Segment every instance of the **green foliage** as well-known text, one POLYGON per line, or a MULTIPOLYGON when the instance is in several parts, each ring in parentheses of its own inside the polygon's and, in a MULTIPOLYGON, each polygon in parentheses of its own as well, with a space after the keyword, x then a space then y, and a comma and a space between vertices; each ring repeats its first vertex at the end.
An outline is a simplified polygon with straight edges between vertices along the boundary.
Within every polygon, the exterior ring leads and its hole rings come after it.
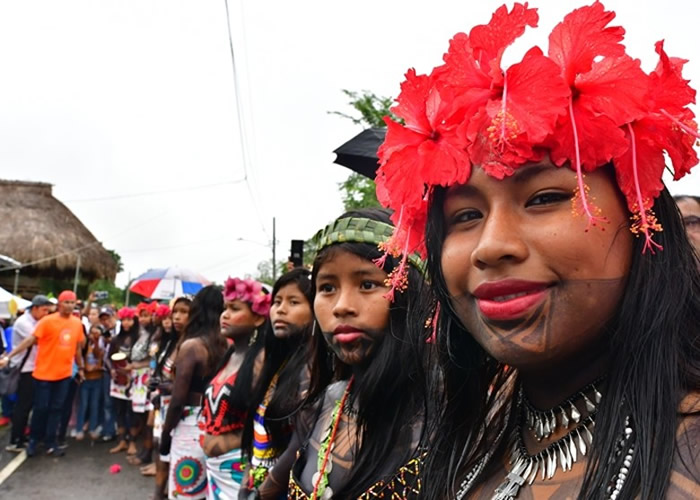
MULTIPOLYGON (((386 127, 384 117, 389 116, 396 120, 396 116, 392 114, 390 109, 393 102, 391 97, 378 96, 374 93, 366 90, 359 92, 343 89, 342 92, 350 99, 349 104, 361 115, 358 117, 337 111, 331 113, 350 120, 354 123, 365 127, 382 128, 386 127)), ((377 207, 381 206, 377 200, 375 182, 357 173, 352 173, 347 179, 339 184, 339 188, 343 201, 345 211, 362 208, 377 207)))
POLYGON ((108 299, 97 301, 101 304, 113 304, 117 306, 123 305, 125 300, 125 289, 119 288, 111 281, 103 279, 92 282, 88 287, 88 292, 99 291, 107 291, 109 295, 108 299))
MULTIPOLYGON (((266 284, 270 286, 273 286, 276 280, 273 276, 272 271, 272 264, 270 259, 267 259, 258 263, 257 268, 257 273, 253 278, 258 281, 266 284)), ((277 278, 287 271, 287 263, 284 261, 278 261, 276 265, 277 269, 276 276, 277 278)))
POLYGON ((362 208, 377 207, 381 207, 376 196, 376 187, 374 181, 358 173, 353 173, 344 181, 339 183, 339 187, 343 201, 345 211, 353 210, 362 208))
POLYGON ((110 255, 114 261, 117 266, 117 273, 122 272, 124 269, 122 259, 120 255, 114 250, 111 250, 107 249, 107 251, 110 255))
POLYGON ((365 90, 358 92, 342 89, 342 92, 350 99, 349 103, 354 109, 360 113, 360 117, 356 117, 339 111, 333 111, 328 113, 337 115, 350 120, 354 123, 366 127, 382 128, 386 126, 384 122, 384 116, 390 116, 396 120, 397 118, 390 110, 394 100, 390 97, 378 96, 372 92, 365 90))

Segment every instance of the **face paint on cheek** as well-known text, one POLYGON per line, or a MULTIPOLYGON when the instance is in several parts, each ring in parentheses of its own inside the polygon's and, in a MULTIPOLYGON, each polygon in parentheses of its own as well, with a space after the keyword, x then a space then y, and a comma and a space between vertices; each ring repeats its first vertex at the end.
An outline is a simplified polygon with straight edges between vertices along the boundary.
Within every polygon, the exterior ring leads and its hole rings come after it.
POLYGON ((559 283, 549 289, 546 299, 527 315, 513 320, 501 321, 492 320, 481 314, 475 298, 470 294, 452 298, 453 307, 463 325, 483 347, 488 352, 497 359, 515 365, 522 361, 532 361, 533 357, 554 355, 559 352, 567 352, 579 345, 585 345, 598 339, 601 332, 612 318, 623 293, 625 278, 594 280, 572 280, 559 283))
POLYGON ((365 331, 366 335, 352 342, 339 342, 335 340, 333 333, 328 333, 324 332, 323 336, 329 348, 340 361, 348 365, 358 365, 368 361, 376 350, 377 345, 383 337, 384 333, 365 331))

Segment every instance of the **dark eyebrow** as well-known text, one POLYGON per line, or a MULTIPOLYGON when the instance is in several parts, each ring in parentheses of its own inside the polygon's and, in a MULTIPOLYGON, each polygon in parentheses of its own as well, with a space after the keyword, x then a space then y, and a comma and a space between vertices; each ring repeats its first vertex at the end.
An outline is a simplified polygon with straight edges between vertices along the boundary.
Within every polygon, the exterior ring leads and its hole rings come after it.
MULTIPOLYGON (((520 184, 526 183, 534 177, 547 172, 554 172, 565 169, 558 168, 548 164, 536 164, 533 165, 516 169, 512 176, 510 177, 515 183, 520 184)), ((474 196, 480 193, 478 189, 469 184, 459 185, 450 187, 448 191, 448 195, 474 196)))
MULTIPOLYGON (((374 270, 381 271, 381 269, 377 267, 373 267, 372 269, 367 268, 363 269, 359 269, 352 271, 352 275, 356 277, 360 277, 372 275, 376 272, 374 270)), ((319 273, 316 278, 318 280, 338 279, 336 275, 331 273, 319 273)))

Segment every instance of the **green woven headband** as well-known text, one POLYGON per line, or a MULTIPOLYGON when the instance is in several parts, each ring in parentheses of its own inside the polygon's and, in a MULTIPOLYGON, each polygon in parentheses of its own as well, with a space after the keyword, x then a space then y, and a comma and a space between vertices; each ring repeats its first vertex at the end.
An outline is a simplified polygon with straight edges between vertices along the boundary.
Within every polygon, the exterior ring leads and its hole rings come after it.
MULTIPOLYGON (((378 245, 387 241, 393 233, 394 227, 385 223, 371 219, 355 217, 339 219, 331 223, 317 233, 313 239, 317 246, 318 252, 331 245, 339 243, 364 243, 378 245)), ((417 253, 413 253, 408 256, 408 261, 421 272, 424 272, 424 263, 417 253)))

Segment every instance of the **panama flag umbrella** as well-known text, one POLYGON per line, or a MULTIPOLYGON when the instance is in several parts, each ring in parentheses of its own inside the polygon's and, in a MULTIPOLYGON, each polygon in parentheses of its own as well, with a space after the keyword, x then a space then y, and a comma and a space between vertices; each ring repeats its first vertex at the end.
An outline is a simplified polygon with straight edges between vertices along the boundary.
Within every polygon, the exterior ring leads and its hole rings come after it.
POLYGON ((154 299, 171 299, 185 294, 194 295, 202 288, 210 283, 208 280, 199 274, 187 269, 172 267, 160 269, 150 269, 146 272, 133 280, 129 288, 133 292, 154 299))

